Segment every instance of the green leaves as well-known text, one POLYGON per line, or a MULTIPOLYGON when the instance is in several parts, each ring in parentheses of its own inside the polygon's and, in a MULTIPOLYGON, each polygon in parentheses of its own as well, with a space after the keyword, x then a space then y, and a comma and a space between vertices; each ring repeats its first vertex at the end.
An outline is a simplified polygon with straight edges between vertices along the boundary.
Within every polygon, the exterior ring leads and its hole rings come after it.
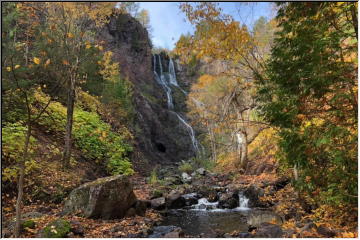
POLYGON ((258 100, 262 103, 260 108, 265 119, 273 125, 279 127, 281 139, 280 144, 284 163, 292 167, 296 164, 299 168, 300 178, 297 184, 298 188, 305 191, 311 191, 318 188, 324 193, 317 200, 336 203, 340 200, 354 202, 354 199, 344 197, 345 193, 352 196, 357 194, 353 186, 356 181, 357 157, 355 153, 357 152, 357 75, 356 71, 357 62, 352 56, 357 56, 357 46, 352 44, 357 42, 353 34, 354 24, 346 16, 350 16, 349 7, 352 3, 338 5, 334 3, 305 3, 299 4, 290 3, 281 5, 277 18, 280 30, 276 35, 271 57, 267 65, 267 80, 259 83, 258 100), (308 182, 302 180, 308 175, 308 182))

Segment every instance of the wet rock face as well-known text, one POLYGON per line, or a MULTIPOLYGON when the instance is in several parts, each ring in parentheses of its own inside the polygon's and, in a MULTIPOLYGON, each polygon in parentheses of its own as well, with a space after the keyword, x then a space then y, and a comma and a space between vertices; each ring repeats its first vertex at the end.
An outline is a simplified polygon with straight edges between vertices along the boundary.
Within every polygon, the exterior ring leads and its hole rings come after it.
POLYGON ((136 203, 136 197, 128 178, 122 175, 100 178, 95 181, 87 183, 73 190, 70 194, 64 208, 64 213, 78 212, 82 215, 89 218, 96 218, 107 219, 122 218, 130 207, 136 203))
MULTIPOLYGON (((156 164, 162 164, 177 162, 181 160, 190 158, 194 156, 188 131, 180 124, 176 115, 167 109, 167 100, 166 95, 162 87, 156 81, 154 77, 151 48, 151 43, 147 31, 137 20, 126 14, 122 14, 111 18, 109 25, 99 33, 99 38, 105 41, 105 48, 113 52, 113 60, 119 63, 120 72, 122 77, 127 79, 132 83, 133 89, 134 109, 136 113, 134 123, 135 146, 136 150, 132 160, 135 170, 141 173, 149 173, 156 164)), ((162 54, 164 71, 168 71, 168 57, 162 54)), ((174 95, 175 109, 181 104, 174 95)), ((177 92, 174 87, 173 92, 177 92)))

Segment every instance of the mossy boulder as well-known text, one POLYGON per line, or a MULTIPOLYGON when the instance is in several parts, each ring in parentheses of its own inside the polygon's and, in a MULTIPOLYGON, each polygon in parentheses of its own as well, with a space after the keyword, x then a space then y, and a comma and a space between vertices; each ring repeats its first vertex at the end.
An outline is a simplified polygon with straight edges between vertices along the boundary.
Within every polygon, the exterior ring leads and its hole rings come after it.
POLYGON ((40 236, 40 237, 45 238, 65 238, 70 231, 71 227, 71 224, 67 221, 63 219, 58 219, 56 220, 51 222, 41 231, 40 236))
POLYGON ((127 211, 137 200, 128 177, 121 175, 115 176, 101 178, 96 180, 82 185, 71 192, 65 204, 64 210, 64 214, 73 213, 78 213, 85 217, 91 218, 112 219, 124 217, 127 211))

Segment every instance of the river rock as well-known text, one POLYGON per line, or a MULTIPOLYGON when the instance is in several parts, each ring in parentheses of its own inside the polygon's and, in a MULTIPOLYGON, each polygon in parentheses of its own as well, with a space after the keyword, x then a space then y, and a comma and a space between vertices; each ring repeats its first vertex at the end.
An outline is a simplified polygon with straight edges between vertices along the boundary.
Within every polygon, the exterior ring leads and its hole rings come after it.
POLYGON ((204 168, 200 168, 196 170, 197 173, 203 176, 206 175, 206 170, 204 168))
POLYGON ((166 200, 165 202, 165 197, 159 197, 161 198, 156 198, 151 200, 150 202, 151 204, 151 208, 152 208, 156 210, 160 210, 164 209, 166 205, 165 206, 166 200))
POLYGON ((114 176, 102 178, 96 180, 82 185, 71 192, 65 204, 64 213, 79 212, 84 216, 90 218, 112 219, 125 217, 124 216, 126 212, 136 201, 136 197, 133 191, 132 185, 127 177, 123 175, 117 175, 119 176, 114 176))
POLYGON ((180 192, 175 191, 171 191, 166 198, 166 204, 167 208, 173 209, 180 208, 184 207, 186 205, 186 201, 184 197, 182 196, 180 192))
POLYGON ((244 188, 243 194, 245 197, 249 199, 249 207, 263 207, 263 204, 261 203, 259 198, 264 195, 264 190, 254 185, 250 185, 250 186, 245 189, 244 188))
POLYGON ((238 207, 239 203, 238 199, 236 199, 237 194, 231 193, 223 193, 225 194, 221 194, 219 201, 219 207, 221 208, 225 208, 232 209, 238 207))
POLYGON ((139 200, 135 203, 135 207, 134 205, 136 215, 141 216, 145 216, 146 211, 147 207, 148 207, 152 204, 150 202, 146 201, 139 200))
POLYGON ((336 234, 336 232, 330 229, 323 225, 320 225, 317 229, 317 233, 321 234, 322 235, 327 238, 330 238, 335 236, 336 234))
POLYGON ((185 204, 186 206, 190 206, 198 203, 198 197, 196 193, 189 193, 191 194, 186 194, 181 196, 185 199, 185 204))
POLYGON ((71 227, 70 231, 76 235, 83 236, 84 234, 84 229, 79 221, 70 221, 71 227))
POLYGON ((192 177, 188 174, 184 172, 183 172, 181 176, 182 176, 182 179, 184 183, 191 183, 192 179, 192 177))
POLYGON ((284 233, 281 228, 281 227, 275 224, 267 223, 262 223, 259 228, 258 227, 254 236, 257 238, 280 238, 282 237, 284 233))
POLYGON ((183 236, 183 232, 181 228, 176 226, 158 226, 153 228, 153 233, 148 236, 150 238, 178 238, 183 236))

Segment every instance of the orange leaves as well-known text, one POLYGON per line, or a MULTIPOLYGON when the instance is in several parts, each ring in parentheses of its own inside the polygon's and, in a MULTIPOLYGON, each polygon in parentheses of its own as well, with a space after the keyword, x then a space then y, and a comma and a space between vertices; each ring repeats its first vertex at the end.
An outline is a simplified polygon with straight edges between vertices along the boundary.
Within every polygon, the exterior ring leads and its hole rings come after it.
POLYGON ((63 65, 70 65, 70 63, 66 60, 64 60, 62 61, 63 65))

